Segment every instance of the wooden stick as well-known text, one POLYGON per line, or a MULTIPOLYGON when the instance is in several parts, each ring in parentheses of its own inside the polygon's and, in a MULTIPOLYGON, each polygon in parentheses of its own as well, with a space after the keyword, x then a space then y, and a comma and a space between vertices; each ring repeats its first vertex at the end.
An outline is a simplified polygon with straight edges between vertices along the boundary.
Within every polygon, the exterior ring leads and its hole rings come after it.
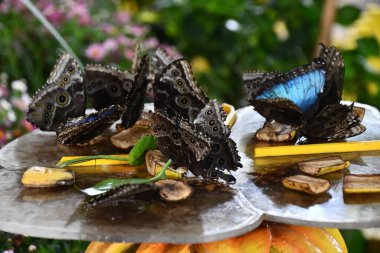
POLYGON ((365 151, 369 151, 380 150, 380 140, 376 140, 372 141, 349 142, 335 143, 311 144, 289 146, 291 145, 284 146, 262 147, 256 147, 254 150, 254 157, 284 156, 297 155, 311 154, 332 153, 352 152, 365 151))

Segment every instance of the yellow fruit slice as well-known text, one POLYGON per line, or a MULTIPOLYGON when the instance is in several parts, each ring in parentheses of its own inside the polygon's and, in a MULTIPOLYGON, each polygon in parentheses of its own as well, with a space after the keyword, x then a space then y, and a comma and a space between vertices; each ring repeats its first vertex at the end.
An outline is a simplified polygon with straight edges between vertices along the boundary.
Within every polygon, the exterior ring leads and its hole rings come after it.
POLYGON ((165 253, 167 248, 168 244, 162 243, 142 243, 137 250, 136 253, 165 253))
POLYGON ((281 156, 296 155, 312 154, 331 153, 352 152, 367 151, 380 150, 380 141, 378 140, 376 141, 366 141, 350 142, 330 143, 316 144, 294 145, 279 146, 265 147, 256 147, 254 150, 254 157, 281 156))
POLYGON ((344 174, 343 187, 344 193, 380 193, 380 174, 346 174, 345 176, 344 174))
MULTIPOLYGON (((69 166, 88 166, 107 165, 115 165, 128 164, 128 161, 123 161, 104 159, 95 159, 93 160, 76 163, 69 166)), ((58 163, 60 164, 69 160, 85 157, 86 156, 63 156, 59 162, 58 163)), ((128 158, 128 154, 120 154, 116 155, 112 155, 112 156, 124 158, 128 158)))
POLYGON ((226 119, 224 123, 230 127, 232 127, 235 123, 237 119, 237 114, 235 110, 234 106, 231 105, 226 103, 223 103, 222 106, 223 109, 227 115, 226 119))
POLYGON ((22 180, 23 185, 27 187, 50 187, 59 186, 70 185, 74 184, 75 180, 74 173, 70 170, 64 169, 50 168, 37 166, 33 166, 26 170, 23 175, 22 180))
POLYGON ((340 246, 343 251, 343 253, 347 253, 348 251, 347 247, 345 243, 344 239, 341 234, 339 230, 335 228, 324 228, 324 230, 328 232, 331 236, 333 236, 340 246))
POLYGON ((315 178, 303 175, 298 175, 294 176, 290 176, 283 179, 282 182, 283 186, 287 188, 312 194, 320 194, 326 192, 331 186, 331 185, 328 180, 315 178))
MULTIPOLYGON (((153 176, 157 175, 162 169, 165 165, 167 161, 167 160, 159 150, 149 150, 145 155, 145 161, 148 172, 153 176)), ((178 179, 182 178, 182 174, 183 174, 187 171, 186 167, 180 167, 176 168, 172 166, 170 166, 166 171, 165 173, 168 179, 178 179)))
POLYGON ((317 176, 343 169, 349 167, 350 163, 349 161, 344 161, 341 157, 337 156, 333 156, 331 157, 327 157, 315 159, 299 162, 297 165, 299 170, 300 170, 304 173, 313 176, 317 176))

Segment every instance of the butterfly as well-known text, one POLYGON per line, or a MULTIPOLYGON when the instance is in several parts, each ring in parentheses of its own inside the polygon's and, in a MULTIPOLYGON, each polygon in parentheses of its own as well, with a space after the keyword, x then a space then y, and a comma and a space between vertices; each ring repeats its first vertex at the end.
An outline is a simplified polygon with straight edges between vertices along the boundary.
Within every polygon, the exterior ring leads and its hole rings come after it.
POLYGON ((44 131, 56 131, 60 124, 67 121, 68 118, 84 115, 86 102, 85 89, 83 83, 82 73, 75 59, 69 54, 62 54, 58 59, 45 85, 35 93, 27 110, 27 120, 39 128, 44 131))
POLYGON ((107 108, 101 110, 88 115, 75 118, 69 118, 67 122, 61 124, 57 131, 57 142, 63 144, 84 144, 88 142, 94 138, 99 135, 105 130, 109 128, 113 123, 120 119, 121 116, 124 111, 124 108, 118 105, 112 105, 107 108))
POLYGON ((287 73, 274 73, 254 72, 243 74, 243 81, 248 94, 248 100, 254 106, 255 110, 265 117, 267 121, 275 121, 284 124, 296 126, 300 128, 300 133, 309 138, 327 139, 328 140, 346 138, 362 133, 366 128, 360 124, 362 118, 358 113, 359 110, 354 110, 354 106, 348 106, 340 103, 342 94, 344 71, 344 64, 343 59, 339 51, 334 47, 327 47, 321 43, 321 51, 318 57, 312 60, 310 64, 297 68, 287 73))
POLYGON ((196 176, 200 175, 205 178, 210 179, 216 179, 221 178, 228 182, 234 182, 235 178, 231 175, 225 174, 224 170, 231 171, 243 166, 240 163, 240 157, 237 152, 235 142, 229 138, 230 132, 229 128, 224 123, 225 115, 220 106, 214 99, 208 103, 199 113, 192 124, 178 117, 170 118, 164 110, 158 110, 152 114, 153 124, 153 133, 157 140, 158 147, 164 155, 180 165, 187 166, 196 176))
POLYGON ((301 124, 306 118, 314 113, 319 96, 323 93, 325 87, 326 73, 326 64, 322 58, 316 58, 309 64, 297 68, 285 73, 279 73, 277 72, 267 73, 259 71, 243 74, 243 81, 248 94, 248 100, 254 106, 255 110, 268 120, 274 120, 280 123, 290 125, 297 124, 301 124))
POLYGON ((144 55, 141 60, 136 71, 130 90, 126 96, 124 104, 125 110, 122 116, 122 121, 121 125, 126 129, 134 125, 135 123, 140 117, 144 108, 144 99, 146 92, 148 83, 149 65, 149 59, 147 55, 144 55))
POLYGON ((197 83, 193 76, 190 63, 185 59, 178 59, 169 64, 162 70, 162 74, 157 77, 153 86, 154 92, 154 106, 155 110, 164 109, 170 117, 181 117, 189 122, 193 122, 199 112, 209 101, 208 97, 198 88, 197 83))
POLYGON ((86 92, 88 99, 96 110, 98 110, 109 107, 111 105, 123 105, 127 96, 131 91, 133 83, 134 78, 132 74, 126 71, 122 71, 114 67, 100 65, 98 64, 96 65, 87 65, 85 68, 83 79, 86 88, 86 92))

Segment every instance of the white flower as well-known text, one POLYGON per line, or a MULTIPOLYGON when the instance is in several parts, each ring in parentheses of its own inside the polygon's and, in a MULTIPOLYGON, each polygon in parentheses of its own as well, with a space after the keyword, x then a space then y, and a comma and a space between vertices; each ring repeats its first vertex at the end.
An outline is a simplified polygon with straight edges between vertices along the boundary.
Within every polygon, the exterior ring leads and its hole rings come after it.
POLYGON ((1 99, 0 102, 0 108, 4 110, 9 110, 11 108, 11 104, 6 100, 5 99, 1 99))
POLYGON ((27 87, 25 82, 22 80, 16 80, 11 83, 11 86, 14 91, 15 90, 19 91, 23 93, 25 93, 27 91, 27 87))
POLYGON ((17 119, 16 115, 13 110, 12 110, 8 111, 8 112, 7 116, 10 122, 14 123, 17 119))

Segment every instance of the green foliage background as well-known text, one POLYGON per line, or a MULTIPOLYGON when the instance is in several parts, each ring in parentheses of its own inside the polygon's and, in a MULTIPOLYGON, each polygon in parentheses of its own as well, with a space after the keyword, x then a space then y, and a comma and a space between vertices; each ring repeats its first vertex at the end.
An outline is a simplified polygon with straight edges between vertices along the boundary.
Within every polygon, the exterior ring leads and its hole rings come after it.
MULTIPOLYGON (((134 22, 141 23, 150 28, 151 32, 162 43, 174 45, 183 55, 191 60, 202 59, 203 68, 195 72, 198 82, 209 96, 236 105, 244 105, 241 76, 244 70, 259 69, 270 71, 286 71, 308 62, 313 56, 320 27, 323 1, 306 0, 301 1, 241 0, 234 1, 228 0, 145 0, 141 1, 125 0, 113 1, 90 1, 90 11, 93 16, 101 16, 106 12, 110 17, 115 10, 121 9, 131 11, 134 22), (285 24, 289 37, 281 40, 273 26, 279 21, 285 24), (225 25, 227 20, 235 20, 240 26, 239 31, 230 31, 225 25)), ((29 86, 29 91, 33 92, 44 84, 60 50, 59 44, 48 34, 37 20, 23 12, 10 12, 0 15, 0 71, 8 74, 10 80, 25 78, 29 86)), ((349 98, 355 98, 359 101, 373 105, 380 108, 380 95, 377 91, 379 84, 379 72, 369 69, 365 61, 366 57, 379 57, 379 42, 377 37, 367 36, 357 40, 357 47, 342 51, 346 66, 345 79, 345 91, 349 98), (374 91, 367 88, 370 81, 375 85, 374 91)), ((57 29, 85 63, 90 62, 85 56, 85 50, 91 43, 104 40, 108 37, 95 27, 79 26, 73 19, 57 29)), ((33 239, 30 243, 39 244, 39 252, 82 252, 88 243, 33 239)), ((349 27, 361 16, 361 10, 352 6, 343 6, 337 12, 337 23, 349 27)), ((117 62, 110 62, 106 58, 103 63, 113 63, 124 69, 130 67, 130 61, 123 59, 117 62)), ((10 245, 9 234, 0 233, 0 244, 3 248, 10 245)), ((18 252, 28 252, 26 246, 18 252)), ((364 252, 364 246, 354 252, 364 252)), ((346 233, 349 239, 355 233, 346 233)))

